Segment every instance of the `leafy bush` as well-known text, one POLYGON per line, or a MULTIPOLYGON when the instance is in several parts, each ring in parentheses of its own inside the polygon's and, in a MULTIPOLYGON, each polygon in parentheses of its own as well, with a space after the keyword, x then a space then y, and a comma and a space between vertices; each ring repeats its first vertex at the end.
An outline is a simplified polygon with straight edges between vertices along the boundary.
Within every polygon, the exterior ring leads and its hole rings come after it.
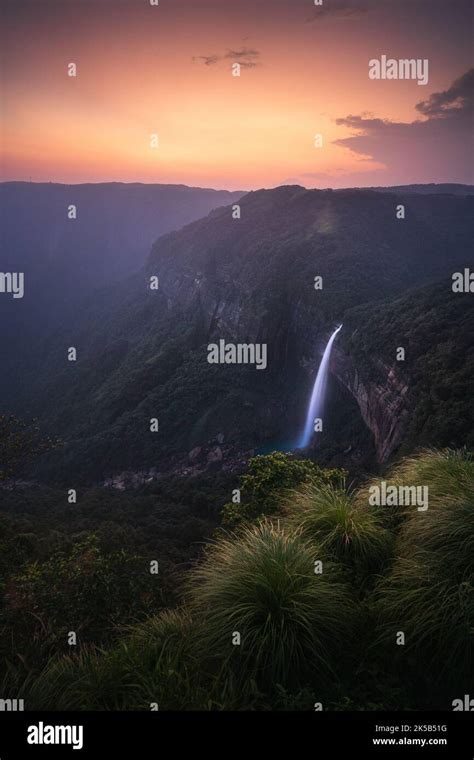
POLYGON ((152 575, 145 559, 122 550, 107 554, 102 553, 95 535, 90 535, 74 544, 70 553, 59 551, 46 561, 26 564, 18 574, 9 578, 5 588, 5 608, 3 612, 4 623, 9 631, 10 639, 24 654, 27 649, 33 657, 42 644, 48 643, 57 650, 68 648, 68 632, 75 631, 79 643, 90 643, 110 640, 116 633, 115 628, 160 608, 162 604, 161 577, 152 575))
POLYGON ((224 506, 221 513, 222 525, 227 528, 232 528, 247 521, 255 521, 264 517, 279 513, 283 498, 289 489, 293 489, 305 483, 310 483, 323 485, 337 482, 344 478, 345 472, 340 469, 323 469, 309 459, 297 459, 294 455, 282 452, 274 452, 267 455, 260 455, 251 459, 249 463, 249 472, 241 478, 240 490, 242 503, 229 503, 224 506))
POLYGON ((50 450, 59 448, 62 444, 56 439, 42 436, 36 418, 30 421, 20 420, 13 415, 0 414, 0 481, 5 480, 17 474, 19 469, 32 460, 50 450))
MULTIPOLYGON (((100 550, 93 536, 55 553, 50 560, 29 563, 7 579, 1 638, 8 660, 1 687, 4 697, 24 698, 28 709, 149 709, 156 702, 160 710, 311 709, 314 701, 323 701, 324 709, 450 709, 452 700, 469 692, 473 664, 474 594, 474 459, 464 451, 426 451, 402 462, 385 476, 388 484, 408 485, 423 484, 429 487, 429 509, 423 513, 411 507, 402 510, 395 531, 383 527, 381 509, 368 508, 367 484, 353 494, 336 485, 305 483, 287 497, 277 519, 242 525, 234 534, 221 533, 205 550, 203 559, 190 570, 179 609, 154 614, 111 639, 112 626, 154 611, 149 599, 144 608, 139 574, 134 576, 134 556, 100 550), (58 652, 57 637, 64 635, 76 613, 85 624, 81 637, 81 644, 65 656, 58 652), (364 598, 346 581, 363 580, 364 598), (396 646, 397 632, 405 632, 405 646, 396 646), (323 574, 316 572, 315 561, 323 559, 323 574), (97 648, 102 639, 106 649, 97 648)), ((9 547, 10 523, 5 522, 2 541, 9 547)), ((28 549, 29 532, 20 544, 28 549)))

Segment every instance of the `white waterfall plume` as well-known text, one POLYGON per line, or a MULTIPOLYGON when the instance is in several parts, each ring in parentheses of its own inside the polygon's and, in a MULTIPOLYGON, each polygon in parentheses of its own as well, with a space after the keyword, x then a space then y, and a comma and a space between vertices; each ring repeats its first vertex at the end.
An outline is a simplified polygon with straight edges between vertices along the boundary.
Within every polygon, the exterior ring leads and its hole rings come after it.
POLYGON ((298 443, 298 448, 304 448, 309 445, 314 429, 314 422, 316 418, 321 418, 321 413, 323 407, 331 352, 333 343, 337 334, 342 329, 342 323, 334 331, 329 339, 324 352, 314 384, 310 401, 308 408, 306 420, 303 432, 298 443))

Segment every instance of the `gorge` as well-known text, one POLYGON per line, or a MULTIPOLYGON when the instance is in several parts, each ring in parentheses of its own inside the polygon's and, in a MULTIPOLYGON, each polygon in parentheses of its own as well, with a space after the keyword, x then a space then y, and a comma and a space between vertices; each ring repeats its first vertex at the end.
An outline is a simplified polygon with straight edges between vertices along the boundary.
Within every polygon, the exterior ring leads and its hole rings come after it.
POLYGON ((40 476, 99 482, 125 470, 148 471, 172 463, 197 447, 213 450, 224 435, 226 450, 213 463, 214 470, 236 453, 263 449, 276 441, 297 440, 324 347, 320 340, 343 321, 331 355, 324 433, 318 434, 317 458, 321 463, 365 469, 387 461, 402 447, 407 453, 422 445, 469 444, 474 426, 466 399, 470 396, 473 350, 469 335, 472 307, 470 293, 451 293, 451 272, 463 269, 469 259, 471 195, 363 190, 323 191, 289 186, 249 193, 240 199, 241 219, 232 219, 232 206, 217 208, 201 219, 158 238, 143 269, 87 302, 87 306, 23 359, 20 382, 12 385, 11 411, 38 418, 43 429, 66 442, 61 452, 50 452, 37 468, 40 476), (208 364, 207 347, 222 340, 235 345, 267 345, 268 361, 264 372, 244 364, 208 364), (64 346, 76 346, 80 358, 72 368, 66 363, 64 346), (395 207, 401 199, 410 212, 403 222, 395 218, 395 207), (160 433, 148 436, 150 418, 160 418, 160 433), (324 288, 314 291, 315 271, 323 277, 324 288), (148 286, 151 275, 159 277, 159 288, 152 292, 148 286), (405 346, 406 361, 397 362, 396 347, 405 346))

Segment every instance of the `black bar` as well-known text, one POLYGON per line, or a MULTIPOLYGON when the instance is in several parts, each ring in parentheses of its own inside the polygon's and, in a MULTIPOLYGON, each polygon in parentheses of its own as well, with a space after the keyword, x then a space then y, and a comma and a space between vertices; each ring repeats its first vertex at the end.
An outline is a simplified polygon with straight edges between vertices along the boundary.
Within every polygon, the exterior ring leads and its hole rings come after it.
MULTIPOLYGON (((3 713, 0 717, 0 760, 16 760, 23 757, 65 757, 149 758, 190 757, 197 757, 197 753, 216 754, 222 757, 238 755, 245 759, 254 754, 256 747, 261 747, 267 758, 272 750, 280 757, 287 752, 292 760, 306 755, 309 760, 342 757, 377 757, 449 758, 453 760, 472 760, 474 756, 474 715, 469 712, 316 712, 312 713, 280 712, 158 712, 142 712, 31 712, 3 713), (42 725, 43 729, 38 738, 49 739, 51 732, 48 726, 83 727, 82 747, 74 750, 71 744, 28 744, 27 737, 36 738, 36 729, 42 725)), ((67 737, 80 744, 80 733, 67 737)))

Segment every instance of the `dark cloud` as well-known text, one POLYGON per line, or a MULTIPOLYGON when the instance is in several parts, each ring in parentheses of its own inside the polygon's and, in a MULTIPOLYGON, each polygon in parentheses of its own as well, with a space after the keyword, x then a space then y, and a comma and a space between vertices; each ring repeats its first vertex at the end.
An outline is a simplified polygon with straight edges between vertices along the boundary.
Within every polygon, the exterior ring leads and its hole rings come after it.
POLYGON ((194 56, 192 60, 195 61, 201 61, 203 64, 208 66, 216 64, 219 60, 219 56, 215 55, 210 55, 208 56, 194 56))
POLYGON ((347 19, 356 18, 368 12, 370 3, 365 0, 358 0, 358 3, 354 0, 324 0, 323 5, 314 7, 314 15, 307 19, 307 23, 313 23, 327 19, 347 19))
POLYGON ((334 144, 347 148, 362 157, 370 159, 382 164, 402 182, 412 181, 411 177, 416 177, 419 182, 432 181, 433 175, 440 181, 472 182, 470 163, 474 70, 470 70, 454 82, 449 89, 431 95, 428 99, 417 104, 416 109, 426 118, 408 122, 398 122, 361 115, 351 115, 336 119, 336 123, 350 128, 356 134, 334 141, 334 144))
POLYGON ((473 105, 474 93, 474 68, 472 68, 454 82, 452 86, 447 90, 439 93, 433 93, 428 99, 417 104, 416 109, 425 116, 434 117, 450 117, 454 112, 457 117, 460 112, 464 113, 469 117, 473 105))
POLYGON ((198 61, 208 66, 214 65, 226 60, 231 60, 240 64, 241 67, 246 68, 251 68, 260 65, 259 59, 260 55, 260 52, 254 49, 245 47, 239 50, 234 50, 230 49, 221 55, 214 54, 206 56, 194 56, 192 60, 194 61, 198 61))
POLYGON ((241 50, 228 50, 224 57, 226 59, 230 59, 238 63, 245 68, 251 68, 259 65, 258 59, 260 56, 260 52, 256 50, 248 48, 244 48, 241 50))
POLYGON ((256 50, 247 48, 243 48, 242 50, 228 50, 224 57, 227 58, 250 58, 252 59, 260 57, 260 52, 256 50))

